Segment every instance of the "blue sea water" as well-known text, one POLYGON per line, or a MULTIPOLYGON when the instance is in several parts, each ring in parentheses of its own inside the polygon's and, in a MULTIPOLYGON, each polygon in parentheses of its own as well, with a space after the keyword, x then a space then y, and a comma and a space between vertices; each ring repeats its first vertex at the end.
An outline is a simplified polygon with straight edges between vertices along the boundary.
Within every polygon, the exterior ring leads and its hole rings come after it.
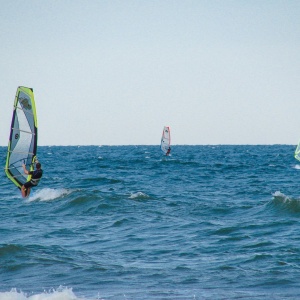
MULTIPOLYGON (((139 299, 300 299, 300 164, 293 158, 294 146, 286 145, 256 146, 174 146, 170 157, 163 157, 158 146, 117 146, 39 147, 38 156, 45 173, 38 187, 33 189, 28 199, 23 199, 19 191, 2 172, 0 199, 0 300, 139 299)), ((3 167, 5 163, 6 147, 0 147, 3 167)))

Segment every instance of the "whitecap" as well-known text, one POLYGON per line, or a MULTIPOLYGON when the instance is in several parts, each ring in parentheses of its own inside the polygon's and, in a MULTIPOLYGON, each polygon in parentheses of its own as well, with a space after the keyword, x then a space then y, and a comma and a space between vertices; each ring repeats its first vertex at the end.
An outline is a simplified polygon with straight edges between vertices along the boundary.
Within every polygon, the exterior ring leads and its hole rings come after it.
POLYGON ((279 191, 276 191, 273 195, 274 198, 279 199, 283 202, 291 201, 290 200, 290 198, 284 194, 279 191))
POLYGON ((277 192, 273 193, 274 198, 275 197, 280 197, 278 196, 285 197, 285 195, 279 191, 275 191, 277 192))
POLYGON ((150 197, 146 194, 141 192, 135 192, 137 193, 132 193, 129 197, 129 199, 139 199, 148 198, 150 197))

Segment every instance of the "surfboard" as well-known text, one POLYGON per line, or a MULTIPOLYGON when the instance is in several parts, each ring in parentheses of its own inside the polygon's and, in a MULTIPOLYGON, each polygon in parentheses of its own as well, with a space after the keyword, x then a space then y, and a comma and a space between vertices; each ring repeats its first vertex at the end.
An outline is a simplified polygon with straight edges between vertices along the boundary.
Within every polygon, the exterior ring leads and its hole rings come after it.
POLYGON ((161 139, 161 145, 160 147, 162 152, 166 155, 168 155, 168 149, 170 148, 171 140, 170 131, 170 127, 168 126, 164 126, 161 139))
MULTIPOLYGON (((11 123, 9 141, 7 151, 7 155, 5 168, 5 172, 8 178, 20 189, 25 182, 31 179, 31 175, 26 175, 23 170, 22 163, 26 165, 27 170, 34 171, 34 162, 36 158, 37 148, 37 117, 33 91, 31 88, 20 86, 17 90, 15 98, 12 119, 11 123)), ((30 193, 30 188, 22 194, 23 197, 28 197, 30 193)))

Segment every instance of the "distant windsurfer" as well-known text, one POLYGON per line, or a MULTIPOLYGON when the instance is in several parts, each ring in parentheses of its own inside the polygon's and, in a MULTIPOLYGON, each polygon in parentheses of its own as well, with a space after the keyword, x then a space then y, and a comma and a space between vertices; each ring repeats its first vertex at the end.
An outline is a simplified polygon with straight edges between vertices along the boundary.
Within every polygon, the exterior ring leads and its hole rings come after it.
POLYGON ((22 165, 24 172, 27 175, 31 175, 31 179, 24 184, 21 188, 21 192, 23 197, 27 197, 29 195, 31 187, 37 186, 43 174, 43 170, 41 169, 41 165, 38 161, 37 158, 35 162, 36 170, 32 171, 28 171, 24 163, 22 165))
POLYGON ((170 154, 171 150, 171 148, 169 147, 166 153, 166 157, 167 156, 170 154))

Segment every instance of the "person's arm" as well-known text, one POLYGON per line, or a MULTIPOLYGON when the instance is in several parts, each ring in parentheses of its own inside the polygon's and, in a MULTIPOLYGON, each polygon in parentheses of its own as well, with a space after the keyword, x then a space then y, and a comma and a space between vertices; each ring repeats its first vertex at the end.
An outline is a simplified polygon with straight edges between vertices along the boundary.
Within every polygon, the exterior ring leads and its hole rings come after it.
POLYGON ((27 175, 29 175, 29 170, 28 172, 24 163, 22 165, 24 173, 27 175))

